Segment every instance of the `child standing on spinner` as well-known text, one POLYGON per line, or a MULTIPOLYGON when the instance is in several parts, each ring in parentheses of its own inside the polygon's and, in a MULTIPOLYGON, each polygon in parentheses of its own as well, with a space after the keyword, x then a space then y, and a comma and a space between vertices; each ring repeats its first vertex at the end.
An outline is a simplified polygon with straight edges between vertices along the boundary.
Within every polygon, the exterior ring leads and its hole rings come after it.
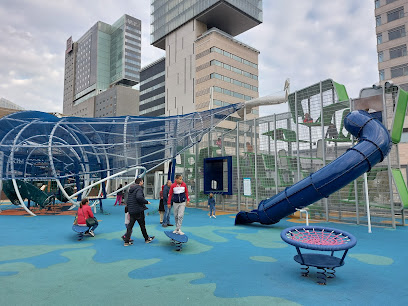
POLYGON ((215 201, 214 196, 211 192, 209 195, 208 203, 210 214, 209 214, 211 219, 211 217, 212 217, 216 218, 215 213, 215 201))

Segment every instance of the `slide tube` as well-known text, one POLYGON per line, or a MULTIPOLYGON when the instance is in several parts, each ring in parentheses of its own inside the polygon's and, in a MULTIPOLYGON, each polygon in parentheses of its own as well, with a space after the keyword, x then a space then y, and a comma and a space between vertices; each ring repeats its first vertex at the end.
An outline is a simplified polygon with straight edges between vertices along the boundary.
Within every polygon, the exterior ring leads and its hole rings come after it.
POLYGON ((246 224, 256 222, 263 224, 274 224, 278 222, 283 218, 294 213, 296 209, 300 209, 312 204, 321 199, 330 195, 339 190, 363 174, 369 171, 378 163, 384 160, 391 148, 391 140, 390 135, 385 127, 380 122, 365 111, 360 110, 349 113, 344 120, 344 127, 360 141, 335 160, 311 175, 288 188, 271 198, 261 201, 257 209, 250 212, 241 211, 236 215, 235 224, 246 224))

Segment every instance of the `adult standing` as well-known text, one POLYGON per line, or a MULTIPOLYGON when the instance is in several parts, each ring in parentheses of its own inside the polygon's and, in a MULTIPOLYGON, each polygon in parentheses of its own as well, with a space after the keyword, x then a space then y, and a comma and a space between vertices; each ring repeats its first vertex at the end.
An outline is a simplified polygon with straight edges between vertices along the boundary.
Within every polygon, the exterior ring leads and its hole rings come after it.
POLYGON ((169 207, 168 204, 168 200, 171 184, 172 186, 172 181, 170 180, 169 179, 163 189, 163 200, 165 211, 164 215, 163 222, 162 226, 165 227, 169 226, 173 226, 173 224, 170 224, 170 219, 171 209, 173 205, 172 201, 169 207))
POLYGON ((150 204, 150 202, 146 200, 144 195, 143 188, 144 182, 142 178, 137 178, 134 183, 129 188, 129 193, 127 206, 130 217, 130 220, 125 237, 125 241, 124 246, 128 246, 134 244, 130 240, 131 235, 133 227, 136 221, 137 221, 140 227, 141 231, 146 243, 152 242, 155 237, 153 236, 149 237, 146 230, 145 223, 145 217, 144 210, 147 210, 146 204, 150 204))
POLYGON ((185 234, 181 231, 181 227, 184 215, 186 204, 188 205, 190 201, 189 199, 187 186, 183 180, 182 175, 178 174, 175 179, 175 182, 171 185, 169 193, 168 202, 168 208, 171 208, 171 202, 175 203, 174 204, 174 213, 176 224, 176 229, 172 232, 178 234, 183 235, 185 234))
POLYGON ((158 210, 160 215, 160 224, 163 224, 164 215, 165 211, 164 205, 163 194, 164 185, 162 185, 160 193, 160 197, 159 208, 158 210))

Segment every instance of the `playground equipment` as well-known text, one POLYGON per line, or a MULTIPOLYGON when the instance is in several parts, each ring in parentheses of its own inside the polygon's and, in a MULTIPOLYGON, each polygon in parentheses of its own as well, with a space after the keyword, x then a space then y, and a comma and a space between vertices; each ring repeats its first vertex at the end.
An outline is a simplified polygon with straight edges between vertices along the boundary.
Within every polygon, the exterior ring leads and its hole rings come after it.
POLYGON ((302 269, 302 276, 308 277, 309 273, 309 266, 315 267, 320 270, 318 273, 318 284, 322 285, 326 285, 326 278, 335 278, 335 268, 339 267, 344 265, 344 260, 349 249, 355 246, 357 242, 356 238, 350 233, 336 229, 323 227, 317 227, 307 226, 305 227, 299 226, 284 229, 281 233, 281 238, 287 243, 296 247, 298 255, 294 256, 295 261, 306 267, 302 269), (301 253, 301 248, 320 251, 330 251, 332 255, 328 255, 319 253, 301 253), (340 258, 334 256, 334 251, 344 251, 342 257, 340 258))
MULTIPOLYGON (((396 86, 373 87, 362 89, 359 99, 340 101, 341 97, 348 98, 347 93, 340 91, 343 87, 333 82, 324 81, 290 95, 289 100, 292 112, 287 120, 287 127, 279 126, 274 117, 275 124, 268 123, 269 131, 262 133, 260 122, 257 131, 272 139, 275 143, 275 147, 268 143, 268 150, 275 160, 275 164, 267 166, 263 155, 264 163, 255 163, 257 175, 252 176, 255 182, 263 180, 258 176, 265 171, 272 173, 269 177, 274 180, 276 195, 265 199, 251 212, 242 212, 237 215, 236 224, 255 222, 270 224, 276 223, 282 217, 292 213, 297 209, 315 203, 311 209, 313 215, 325 215, 327 221, 335 215, 330 210, 335 210, 341 220, 357 220, 358 224, 361 218, 360 211, 364 209, 370 228, 370 206, 374 206, 374 212, 380 222, 388 222, 384 217, 388 214, 391 218, 390 223, 394 228, 396 224, 395 218, 400 212, 402 216, 402 223, 405 223, 403 211, 405 206, 403 188, 398 188, 399 194, 393 193, 392 179, 402 187, 405 185, 400 175, 396 180, 392 170, 399 168, 397 144, 401 135, 404 115, 407 103, 407 93, 396 86), (366 109, 370 104, 370 120, 381 120, 387 128, 380 129, 388 135, 389 128, 393 144, 390 157, 382 156, 377 167, 371 161, 366 170, 375 173, 386 170, 380 175, 368 175, 372 178, 371 187, 365 184, 365 194, 357 195, 357 185, 349 196, 353 198, 348 204, 341 204, 343 190, 336 192, 344 187, 350 189, 359 182, 354 179, 365 172, 354 172, 360 166, 349 164, 350 160, 343 159, 332 161, 355 141, 349 137, 352 133, 344 130, 349 120, 344 117, 348 109, 366 109), (327 126, 334 123, 340 128, 337 138, 327 137, 327 126), (319 118, 316 123, 299 122, 306 111, 319 118), (322 176, 322 171, 329 171, 336 175, 344 175, 343 179, 336 179, 327 173, 327 177, 322 176), (317 188, 311 187, 315 192, 322 192, 320 196, 307 191, 307 181, 317 188), (320 182, 322 188, 316 187, 318 177, 329 180, 327 184, 320 182), (320 105, 320 116, 317 115, 312 103, 320 105), (286 144, 286 148, 278 147, 279 142, 286 144), (326 199, 331 193, 335 193, 330 200, 326 199), (401 209, 396 205, 401 198, 401 209), (360 208, 360 203, 366 204, 364 208, 360 208), (322 170, 313 171, 323 166, 322 170), (378 186, 370 190, 374 184, 378 186), (309 135, 309 142, 305 141, 309 135), (369 199, 374 202, 369 204, 369 199), (371 100, 377 101, 371 104, 371 100), (344 181, 347 176, 348 182, 344 181)), ((378 140, 376 135, 365 135, 357 145, 363 147, 362 143, 373 141, 377 144, 378 140)), ((253 187, 257 198, 263 184, 255 183, 253 187)), ((385 143, 382 152, 388 151, 385 143)), ((345 154, 351 154, 349 149, 345 154)))
POLYGON ((72 230, 77 233, 78 239, 78 241, 81 241, 83 239, 85 232, 89 230, 89 227, 87 226, 82 226, 74 224, 72 226, 72 230))
MULTIPOLYGON (((38 188, 32 184, 25 182, 21 180, 16 180, 17 185, 22 198, 27 199, 34 202, 43 208, 47 205, 53 204, 55 198, 53 195, 49 195, 38 188)), ((19 200, 17 195, 14 189, 13 182, 10 180, 4 180, 3 183, 3 190, 6 195, 11 202, 16 205, 19 205, 19 200)))
POLYGON ((188 236, 184 234, 185 235, 182 235, 176 234, 171 231, 164 231, 165 235, 171 239, 171 243, 175 245, 176 247, 175 251, 181 251, 182 249, 183 244, 188 242, 188 236))
POLYGON ((177 164, 176 173, 182 173, 191 192, 192 205, 206 209, 208 197, 205 193, 204 162, 205 158, 232 156, 232 195, 217 195, 217 208, 233 211, 250 211, 258 208, 260 202, 271 198, 322 168, 346 152, 358 141, 344 128, 344 120, 349 111, 369 109, 369 114, 381 121, 394 139, 390 153, 367 173, 367 185, 363 175, 329 196, 305 207, 311 219, 326 221, 337 221, 358 224, 368 224, 370 218, 372 224, 395 227, 399 224, 404 224, 404 209, 408 208, 408 201, 402 201, 408 196, 402 175, 397 179, 401 188, 396 188, 397 181, 393 173, 401 168, 398 151, 397 136, 401 134, 403 118, 397 115, 402 113, 407 100, 406 92, 397 86, 370 87, 362 89, 359 98, 349 99, 344 86, 329 79, 289 94, 290 112, 278 114, 237 122, 234 130, 215 129, 205 136, 199 144, 183 152, 177 164), (309 125, 303 122, 304 113, 310 113, 314 123, 317 117, 320 124, 309 125), (328 137, 329 124, 334 124, 338 133, 336 138, 328 137), (254 151, 248 152, 246 142, 252 145, 254 151))
POLYGON ((77 118, 73 117, 59 118, 42 112, 30 111, 16 113, 0 118, 0 149, 3 153, 2 180, 12 180, 19 203, 27 212, 34 215, 25 205, 17 184, 17 179, 28 180, 55 180, 61 192, 74 205, 78 205, 73 199, 78 196, 86 196, 88 191, 94 186, 99 185, 103 188, 105 182, 112 178, 125 174, 141 176, 200 141, 204 134, 211 130, 214 126, 231 114, 242 108, 244 104, 235 104, 203 112, 164 118, 133 117, 95 118, 77 118), (73 179, 80 187, 76 193, 69 195, 65 192, 61 179, 73 179))
POLYGON ((379 121, 365 111, 354 111, 346 116, 344 125, 349 132, 355 137, 359 139, 359 143, 328 165, 292 186, 286 189, 270 199, 262 201, 259 205, 258 209, 250 212, 239 212, 236 217, 235 224, 245 224, 255 222, 259 222, 263 224, 273 224, 279 222, 282 218, 295 212, 296 208, 301 209, 339 190, 369 170, 378 163, 382 162, 389 152, 391 139, 387 130, 379 121))
MULTIPOLYGON (((235 112, 243 108, 248 110, 258 105, 268 103, 281 103, 286 101, 286 97, 264 97, 201 112, 169 117, 132 117, 84 118, 70 117, 58 118, 50 114, 34 111, 28 111, 11 114, 0 119, 0 159, 2 167, 0 167, 0 179, 11 180, 20 205, 30 214, 34 215, 26 206, 16 183, 17 179, 28 181, 35 180, 51 180, 56 182, 61 194, 71 202, 74 209, 81 197, 86 197, 92 187, 100 186, 98 198, 109 196, 106 192, 110 179, 123 176, 130 177, 141 177, 169 160, 174 160, 176 156, 186 151, 199 141, 219 123, 235 112), (78 191, 70 195, 65 191, 63 181, 69 179, 75 181, 78 191)), ((116 190, 113 194, 121 190, 116 190)))

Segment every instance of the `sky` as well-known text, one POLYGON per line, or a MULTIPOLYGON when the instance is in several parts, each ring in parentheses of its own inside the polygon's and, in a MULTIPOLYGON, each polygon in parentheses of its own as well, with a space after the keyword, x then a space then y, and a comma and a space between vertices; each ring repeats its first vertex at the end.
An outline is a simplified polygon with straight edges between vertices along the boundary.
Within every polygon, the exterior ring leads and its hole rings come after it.
MULTIPOLYGON (((277 1, 263 0, 263 23, 235 38, 260 51, 259 60, 259 96, 274 95, 282 95, 285 80, 289 77, 291 93, 328 78, 345 85, 351 98, 357 97, 361 88, 370 86, 378 81, 374 4, 373 0, 306 0, 284 0, 277 1)), ((28 109, 62 113, 64 72, 64 56, 66 41, 71 35, 75 42, 99 20, 111 24, 125 13, 142 20, 142 67, 163 56, 164 51, 150 45, 150 0, 68 0, 1 0, 0 5, 0 96, 28 109)), ((287 111, 286 105, 261 108, 261 115, 276 113, 287 111)))

